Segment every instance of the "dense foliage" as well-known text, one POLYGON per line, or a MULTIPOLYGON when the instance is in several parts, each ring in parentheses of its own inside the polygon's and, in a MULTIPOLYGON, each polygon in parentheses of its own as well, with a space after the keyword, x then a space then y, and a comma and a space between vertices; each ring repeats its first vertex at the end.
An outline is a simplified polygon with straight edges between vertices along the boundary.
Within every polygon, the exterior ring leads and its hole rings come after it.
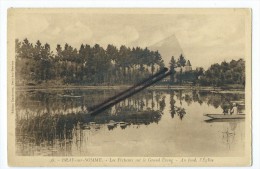
POLYGON ((176 61, 173 56, 170 61, 170 69, 171 69, 173 73, 170 78, 170 83, 173 84, 181 84, 188 83, 205 86, 214 86, 237 85, 241 85, 241 86, 245 85, 245 61, 242 59, 237 60, 233 60, 228 63, 228 62, 224 61, 220 64, 216 63, 212 65, 211 65, 209 69, 205 71, 202 67, 199 67, 194 70, 185 71, 186 61, 182 54, 177 61, 176 61), (176 71, 176 68, 180 67, 180 66, 184 68, 179 71, 176 71))
MULTIPOLYGON (((56 52, 51 51, 49 43, 42 45, 40 41, 37 41, 34 45, 25 38, 22 42, 17 39, 15 42, 16 48, 16 83, 19 85, 28 85, 39 84, 49 82, 56 84, 97 85, 107 85, 128 84, 132 84, 152 75, 157 71, 164 67, 164 63, 160 54, 158 51, 152 51, 147 48, 143 49, 139 47, 131 48, 122 45, 119 49, 115 46, 109 44, 106 49, 97 44, 92 47, 86 44, 82 44, 79 49, 73 47, 66 43, 63 48, 59 43, 56 48, 56 52)), ((190 61, 185 59, 182 53, 176 61, 173 56, 170 61, 169 66, 172 73, 168 80, 164 80, 159 84, 179 84, 177 85, 188 84, 210 86, 241 85, 245 85, 245 62, 243 59, 233 60, 229 63, 225 61, 220 64, 214 64, 206 71, 201 67, 192 70, 190 61), (188 70, 187 67, 191 66, 188 70)))
POLYGON ((236 60, 238 61, 233 60, 230 62, 229 63, 225 61, 220 64, 217 63, 212 65, 211 66, 203 75, 203 76, 200 77, 199 82, 202 85, 222 86, 224 85, 233 84, 245 85, 245 61, 242 59, 236 60))
POLYGON ((61 45, 57 45, 56 52, 52 52, 49 44, 42 45, 40 41, 37 41, 35 45, 31 43, 26 39, 21 43, 17 38, 16 43, 16 74, 18 78, 17 84, 38 84, 52 80, 61 84, 101 84, 105 85, 116 84, 131 84, 149 76, 163 67, 164 67, 164 64, 160 54, 158 51, 151 51, 147 48, 143 49, 139 47, 130 49, 125 46, 121 46, 118 50, 115 46, 109 44, 106 49, 97 44, 92 47, 89 45, 81 45, 79 50, 66 43, 63 49, 61 45))

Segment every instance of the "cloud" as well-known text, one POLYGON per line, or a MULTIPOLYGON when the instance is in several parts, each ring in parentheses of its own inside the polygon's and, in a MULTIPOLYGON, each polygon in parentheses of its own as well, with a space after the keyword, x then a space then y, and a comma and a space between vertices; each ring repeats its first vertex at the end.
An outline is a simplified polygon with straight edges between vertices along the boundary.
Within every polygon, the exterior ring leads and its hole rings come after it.
POLYGON ((140 33, 140 38, 135 41, 134 41, 129 45, 132 46, 148 47, 150 46, 157 43, 162 40, 168 37, 169 35, 160 29, 159 30, 157 29, 156 31, 156 29, 152 31, 144 31, 140 33))
MULTIPOLYGON (((91 40, 93 35, 91 28, 85 25, 80 22, 76 22, 76 23, 66 26, 62 27, 57 27, 52 31, 52 35, 51 36, 55 37, 55 41, 59 42, 60 43, 68 43, 73 46, 77 48, 78 48, 81 43, 84 43, 91 40)), ((50 36, 49 38, 51 38, 50 36)))
MULTIPOLYGON (((172 35, 176 36, 187 60, 190 60, 194 67, 199 66, 207 67, 214 62, 220 62, 226 59, 234 58, 235 59, 239 58, 245 54, 245 19, 242 15, 232 14, 202 14, 198 15, 188 14, 122 14, 102 14, 94 15, 90 13, 64 13, 54 14, 50 13, 38 14, 21 14, 16 17, 16 37, 21 39, 27 37, 32 43, 39 39, 42 43, 49 42, 52 48, 55 52, 57 42, 62 45, 68 43, 74 47, 79 48, 80 43, 94 45, 96 42, 105 48, 107 44, 113 44, 117 46, 125 45, 130 47, 135 46, 148 47, 172 35)), ((174 49, 169 43, 169 52, 174 49)))
POLYGON ((20 14, 16 16, 15 25, 15 29, 17 39, 18 38, 24 38, 29 36, 32 34, 38 34, 38 35, 42 33, 42 32, 48 28, 49 24, 49 23, 45 17, 44 16, 36 15, 20 14))
POLYGON ((86 38, 86 39, 90 39, 92 36, 92 31, 89 27, 85 25, 80 22, 77 22, 62 28, 63 29, 60 33, 61 35, 62 33, 64 37, 69 37, 74 38, 80 40, 86 38))
POLYGON ((139 32, 137 31, 135 27, 131 26, 124 26, 119 29, 118 32, 116 31, 112 34, 107 35, 100 40, 99 42, 102 46, 106 46, 108 44, 112 44, 118 46, 124 45, 128 45, 137 40, 138 40, 139 36, 139 32))
POLYGON ((79 22, 76 23, 66 27, 60 26, 52 28, 54 27, 52 27, 48 28, 45 32, 46 36, 43 39, 47 41, 47 42, 51 42, 54 49, 55 49, 56 44, 60 44, 63 45, 66 43, 67 43, 75 48, 79 48, 80 45, 91 41, 93 35, 93 31, 87 26, 79 22))

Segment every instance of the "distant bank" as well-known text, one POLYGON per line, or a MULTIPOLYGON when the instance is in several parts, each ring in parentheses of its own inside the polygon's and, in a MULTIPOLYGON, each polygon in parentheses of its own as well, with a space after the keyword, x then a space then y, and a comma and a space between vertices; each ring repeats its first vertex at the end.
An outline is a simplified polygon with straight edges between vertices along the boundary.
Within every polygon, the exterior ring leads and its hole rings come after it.
MULTIPOLYGON (((44 84, 46 85, 40 84, 42 85, 30 85, 20 86, 16 86, 16 90, 57 90, 76 89, 89 89, 108 90, 108 89, 112 90, 116 90, 125 89, 130 87, 133 85, 70 85, 56 85, 44 84)), ((185 85, 154 85, 150 87, 147 89, 159 90, 174 89, 179 90, 183 89, 188 90, 201 90, 216 91, 231 90, 240 91, 244 91, 244 86, 240 85, 233 85, 216 87, 212 86, 203 86, 185 85)))

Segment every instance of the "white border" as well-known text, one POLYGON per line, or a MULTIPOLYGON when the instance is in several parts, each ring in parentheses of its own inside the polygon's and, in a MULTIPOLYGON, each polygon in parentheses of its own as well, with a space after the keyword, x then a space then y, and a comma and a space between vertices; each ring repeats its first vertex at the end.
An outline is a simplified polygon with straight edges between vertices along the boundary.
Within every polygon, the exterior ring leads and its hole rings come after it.
MULTIPOLYGON (((259 133, 260 127, 260 81, 258 72, 260 72, 260 55, 259 51, 260 43, 259 33, 260 27, 260 1, 256 0, 191 0, 85 0, 87 1, 79 0, 72 0, 68 1, 62 0, 0 0, 0 76, 0 150, 0 169, 10 168, 7 164, 7 64, 7 25, 7 9, 11 7, 21 7, 25 8, 32 7, 47 7, 51 8, 56 7, 74 8, 93 7, 121 7, 128 8, 135 7, 139 8, 143 7, 152 8, 252 8, 253 28, 252 35, 252 70, 253 68, 252 77, 252 92, 253 102, 252 100, 253 108, 252 110, 253 114, 252 118, 253 124, 253 163, 252 167, 243 167, 246 168, 253 168, 260 169, 260 131, 259 133)), ((222 167, 213 167, 217 169, 222 167)), ((38 166, 33 168, 39 168, 38 166)))

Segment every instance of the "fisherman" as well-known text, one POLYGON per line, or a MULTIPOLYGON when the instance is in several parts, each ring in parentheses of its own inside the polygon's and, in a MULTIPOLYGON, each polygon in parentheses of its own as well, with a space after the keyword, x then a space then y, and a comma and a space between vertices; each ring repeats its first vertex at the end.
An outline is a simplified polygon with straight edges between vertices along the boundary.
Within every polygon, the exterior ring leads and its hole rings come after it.
POLYGON ((222 107, 224 116, 225 115, 231 114, 230 113, 230 105, 228 104, 223 104, 222 107))
POLYGON ((230 112, 230 109, 226 108, 223 109, 223 114, 226 115, 230 112))
POLYGON ((237 103, 233 103, 233 106, 230 112, 231 116, 233 114, 238 114, 238 108, 236 104, 237 103))

